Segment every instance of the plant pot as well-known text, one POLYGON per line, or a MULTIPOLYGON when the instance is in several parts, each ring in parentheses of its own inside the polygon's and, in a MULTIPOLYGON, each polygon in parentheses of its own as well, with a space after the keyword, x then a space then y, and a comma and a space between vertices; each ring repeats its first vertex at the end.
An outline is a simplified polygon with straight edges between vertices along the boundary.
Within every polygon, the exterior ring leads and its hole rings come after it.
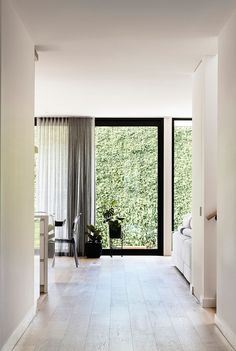
POLYGON ((116 228, 114 228, 111 226, 109 226, 109 237, 112 239, 120 239, 121 237, 122 232, 121 231, 121 226, 116 228))
POLYGON ((87 257, 88 258, 99 258, 101 256, 102 250, 102 244, 100 243, 96 243, 88 242, 86 243, 85 244, 85 254, 87 257))
POLYGON ((48 240, 48 258, 53 258, 55 253, 55 242, 54 240, 50 240, 49 242, 48 240))

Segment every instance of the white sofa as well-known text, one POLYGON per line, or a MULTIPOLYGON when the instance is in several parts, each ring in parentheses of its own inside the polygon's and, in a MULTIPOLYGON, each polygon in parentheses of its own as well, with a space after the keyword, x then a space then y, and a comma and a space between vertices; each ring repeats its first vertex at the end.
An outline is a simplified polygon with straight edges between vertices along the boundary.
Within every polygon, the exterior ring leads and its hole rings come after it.
POLYGON ((173 233, 173 250, 172 255, 174 263, 174 264, 185 277, 189 283, 190 281, 191 283, 191 271, 192 249, 192 240, 191 233, 192 235, 191 220, 192 216, 189 214, 185 216, 184 217, 183 224, 180 228, 179 226, 178 231, 177 231, 173 233))

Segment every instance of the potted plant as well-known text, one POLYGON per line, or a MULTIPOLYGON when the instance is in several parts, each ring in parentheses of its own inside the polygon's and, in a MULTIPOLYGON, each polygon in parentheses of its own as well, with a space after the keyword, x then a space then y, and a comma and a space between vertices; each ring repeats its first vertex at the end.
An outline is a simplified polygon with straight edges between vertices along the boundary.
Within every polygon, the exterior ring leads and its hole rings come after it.
POLYGON ((90 231, 86 233, 88 236, 88 242, 85 243, 85 254, 87 257, 88 258, 98 258, 101 256, 102 250, 102 240, 101 231, 100 229, 95 227, 94 225, 90 224, 91 225, 87 225, 87 229, 90 231))
MULTIPOLYGON (((107 223, 108 223, 109 229, 109 237, 112 239, 120 239, 122 235, 122 232, 121 225, 124 218, 117 215, 116 216, 114 208, 113 206, 103 212, 104 221, 102 222, 107 223)), ((114 205, 116 203, 113 201, 112 205, 114 205)))

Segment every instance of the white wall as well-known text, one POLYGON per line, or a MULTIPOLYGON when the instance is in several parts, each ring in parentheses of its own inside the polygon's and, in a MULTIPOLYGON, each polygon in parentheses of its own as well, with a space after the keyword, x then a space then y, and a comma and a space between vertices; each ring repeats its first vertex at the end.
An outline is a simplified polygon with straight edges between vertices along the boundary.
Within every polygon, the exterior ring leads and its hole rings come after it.
POLYGON ((236 42, 235 38, 236 32, 236 12, 234 14, 226 25, 219 37, 219 102, 218 137, 219 141, 218 148, 218 251, 217 262, 218 266, 217 275, 217 316, 216 320, 221 329, 236 348, 236 317, 235 308, 236 286, 236 183, 236 42))
POLYGON ((20 334, 32 315, 33 309, 33 270, 34 266, 33 239, 34 226, 33 221, 33 187, 34 143, 33 139, 34 89, 34 47, 24 27, 11 6, 10 1, 2 0, 1 15, 2 26, 1 31, 1 153, 1 228, 0 273, 1 277, 0 314, 0 350, 5 343, 4 350, 11 350, 12 345, 20 334))
POLYGON ((203 269, 204 231, 203 221, 200 215, 200 207, 202 206, 203 198, 203 183, 202 160, 203 147, 202 136, 202 113, 203 109, 202 88, 204 83, 203 80, 204 74, 203 65, 201 64, 195 73, 193 79, 193 98, 192 135, 192 158, 193 162, 192 169, 192 195, 193 201, 192 205, 193 227, 192 252, 192 284, 194 288, 196 296, 200 299, 200 295, 203 288, 203 284, 202 273, 203 269), (196 232, 197 238, 195 235, 196 232))
MULTIPOLYGON (((56 72, 56 76, 52 76, 53 69, 44 71, 41 68, 44 63, 44 53, 39 53, 39 61, 36 65, 36 73, 35 116, 52 116, 76 116, 80 115, 100 117, 159 117, 164 116, 183 117, 187 117, 191 116, 191 74, 170 75, 166 74, 156 76, 153 74, 151 78, 138 79, 132 76, 125 79, 117 78, 118 71, 115 69, 109 74, 114 78, 100 77, 96 79, 95 77, 79 78, 75 75, 72 80, 65 76, 61 76, 60 70, 56 72)), ((52 64, 56 67, 56 61, 52 64)))
POLYGON ((205 303, 206 307, 211 307, 216 305, 216 263, 217 229, 217 222, 213 219, 209 221, 205 217, 217 209, 217 129, 218 107, 217 99, 218 89, 218 57, 214 57, 209 57, 205 59, 205 107, 204 130, 204 198, 204 229, 205 233, 204 248, 204 265, 205 263, 204 272, 205 270, 204 279, 204 299, 203 304, 205 303))
POLYGON ((193 228, 192 283, 195 295, 199 300, 203 307, 214 307, 216 303, 216 224, 214 220, 207 221, 206 216, 212 212, 217 208, 217 115, 217 57, 213 56, 209 56, 204 58, 194 75, 193 104, 193 228))

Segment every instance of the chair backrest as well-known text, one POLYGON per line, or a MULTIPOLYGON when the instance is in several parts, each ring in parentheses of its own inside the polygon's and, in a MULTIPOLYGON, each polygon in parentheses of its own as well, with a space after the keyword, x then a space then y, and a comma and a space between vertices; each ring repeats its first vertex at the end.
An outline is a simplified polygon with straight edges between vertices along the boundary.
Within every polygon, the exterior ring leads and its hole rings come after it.
POLYGON ((76 236, 78 229, 79 222, 81 215, 82 214, 80 214, 76 216, 73 222, 72 227, 72 235, 73 237, 76 236))
POLYGON ((48 240, 53 240, 55 237, 55 222, 54 215, 50 214, 48 216, 48 240))
POLYGON ((63 227, 65 225, 66 221, 66 219, 65 219, 61 221, 57 220, 55 220, 55 227, 63 227))

